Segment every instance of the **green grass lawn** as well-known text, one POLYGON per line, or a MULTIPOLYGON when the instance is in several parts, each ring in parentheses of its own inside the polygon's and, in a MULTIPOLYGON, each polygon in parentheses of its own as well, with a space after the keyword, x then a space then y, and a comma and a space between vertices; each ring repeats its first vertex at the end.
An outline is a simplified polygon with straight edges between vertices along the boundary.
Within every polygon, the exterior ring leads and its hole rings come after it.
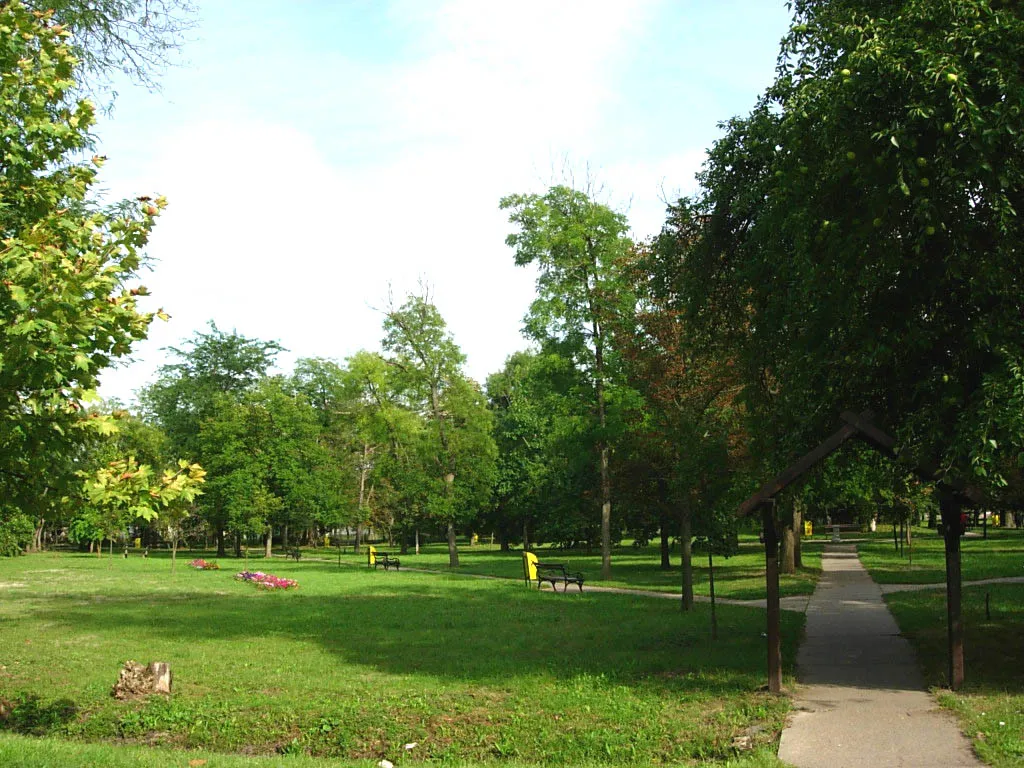
MULTIPOLYGON (((914 531, 912 565, 906 547, 902 558, 895 550, 892 539, 879 532, 871 540, 858 543, 858 551, 861 561, 877 583, 940 583, 945 581, 944 541, 938 531, 921 528, 914 531)), ((967 581, 1010 576, 1024 577, 1024 529, 989 529, 988 539, 963 537, 961 559, 963 580, 967 581)))
MULTIPOLYGON (((661 570, 659 548, 653 545, 641 548, 627 546, 616 548, 612 556, 612 580, 600 581, 600 554, 596 552, 588 555, 580 551, 542 548, 535 551, 541 561, 565 562, 572 571, 583 571, 588 584, 679 593, 682 587, 678 548, 672 552, 672 569, 661 570)), ((735 599, 761 599, 765 598, 764 551, 755 536, 742 538, 739 553, 729 558, 715 557, 716 596, 735 599)), ((484 575, 523 580, 521 549, 502 553, 497 545, 479 544, 475 546, 460 545, 459 554, 460 560, 459 573, 484 575)), ((825 537, 806 538, 802 548, 804 567, 795 574, 781 576, 781 592, 783 596, 809 594, 813 592, 820 570, 820 559, 825 537)), ((402 567, 430 569, 449 572, 447 545, 434 543, 422 548, 420 554, 402 555, 402 567)), ((708 564, 706 554, 694 553, 694 593, 701 595, 709 595, 708 564)), ((378 549, 394 552, 398 549, 380 545, 378 549)), ((349 554, 342 558, 353 562, 355 557, 349 554)), ((318 556, 331 556, 325 549, 318 556)))
MULTIPOLYGON (((964 732, 971 736, 977 754, 992 766, 1024 766, 1024 608, 1024 584, 995 584, 964 589, 962 602, 965 627, 965 686, 958 692, 940 691, 939 701, 957 714, 964 732), (991 620, 985 617, 985 593, 990 595, 991 620)), ((945 593, 940 591, 919 591, 889 594, 885 598, 903 633, 913 643, 928 683, 939 688, 948 685, 945 593)))
MULTIPOLYGON (((684 616, 671 601, 602 593, 558 595, 523 588, 522 583, 459 578, 448 574, 373 571, 310 560, 273 560, 273 573, 300 580, 300 590, 268 594, 231 578, 241 562, 224 558, 221 571, 201 572, 183 567, 171 578, 165 558, 101 560, 78 554, 45 554, 0 561, 0 696, 15 706, 0 726, 0 764, 118 764, 78 742, 185 748, 250 755, 298 754, 374 762, 386 756, 398 765, 442 761, 455 764, 612 765, 723 763, 736 757, 731 740, 756 725, 755 750, 735 765, 771 765, 788 701, 758 691, 764 680, 763 610, 733 606, 719 607, 720 641, 711 642, 706 604, 684 616), (172 699, 120 703, 109 695, 121 664, 129 659, 170 661, 176 677, 172 699), (51 737, 39 746, 68 756, 41 763, 10 763, 4 754, 21 754, 15 734, 51 737)), ((785 663, 790 670, 804 617, 783 612, 785 663)))

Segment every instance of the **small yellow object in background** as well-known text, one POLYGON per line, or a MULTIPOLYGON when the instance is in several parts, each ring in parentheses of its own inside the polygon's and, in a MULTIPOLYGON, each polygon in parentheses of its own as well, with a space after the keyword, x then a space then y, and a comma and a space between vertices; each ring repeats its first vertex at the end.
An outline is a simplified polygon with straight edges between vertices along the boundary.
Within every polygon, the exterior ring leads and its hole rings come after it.
POLYGON ((134 540, 134 548, 138 549, 141 548, 141 538, 137 536, 134 540))
POLYGON ((809 536, 813 535, 813 525, 811 521, 804 521, 804 535, 809 536))
POLYGON ((372 566, 376 564, 377 556, 377 549, 372 545, 368 547, 368 566, 372 566))

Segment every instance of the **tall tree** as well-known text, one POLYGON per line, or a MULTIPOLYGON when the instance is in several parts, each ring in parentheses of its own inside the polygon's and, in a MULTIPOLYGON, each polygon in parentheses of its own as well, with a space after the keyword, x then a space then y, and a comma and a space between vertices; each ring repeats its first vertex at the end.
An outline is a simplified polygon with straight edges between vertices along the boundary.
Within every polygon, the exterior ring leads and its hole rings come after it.
POLYGON ((462 367, 465 358, 451 336, 441 315, 426 295, 409 297, 400 307, 389 306, 385 317, 383 347, 390 355, 387 362, 396 370, 395 381, 410 409, 425 414, 426 429, 419 447, 420 460, 430 481, 430 490, 426 500, 428 515, 445 525, 451 568, 459 565, 455 526, 472 520, 490 499, 496 448, 491 433, 491 416, 478 386, 464 375, 462 367))
POLYGON ((607 434, 608 338, 606 324, 623 307, 632 305, 627 288, 617 272, 621 257, 632 245, 626 235, 628 226, 625 216, 592 200, 584 193, 565 186, 554 186, 544 195, 512 195, 501 199, 501 209, 509 211, 509 220, 518 230, 507 237, 506 243, 515 250, 515 264, 522 266, 533 264, 539 268, 537 283, 538 297, 533 303, 525 322, 526 332, 543 345, 556 347, 572 358, 591 377, 598 430, 598 446, 600 475, 602 579, 611 578, 611 511, 612 501, 610 455, 611 448, 607 434))
MULTIPOLYGON (((225 402, 224 398, 237 400, 243 393, 251 389, 266 375, 281 347, 278 343, 246 338, 236 332, 223 332, 211 321, 209 333, 197 332, 182 347, 169 350, 175 361, 161 367, 157 381, 141 392, 140 399, 147 416, 155 420, 167 435, 174 453, 197 460, 212 471, 214 465, 204 454, 204 448, 209 447, 200 437, 203 421, 214 417, 225 402)), ((211 491, 203 497, 200 506, 216 537, 219 557, 225 555, 224 531, 229 519, 228 510, 219 503, 223 497, 211 491)))
POLYGON ((1014 420, 1014 399, 996 383, 1011 380, 1024 359, 1022 222, 1018 214, 1024 201, 1024 166, 1015 161, 1024 150, 1024 12, 1019 4, 979 0, 864 2, 797 0, 795 22, 783 45, 775 82, 748 117, 731 121, 706 162, 700 206, 708 217, 703 246, 687 263, 695 313, 735 341, 761 443, 757 453, 782 463, 825 433, 844 408, 871 408, 916 458, 961 477, 988 471, 1003 457, 1016 461, 1020 448, 1003 444, 993 433, 1014 420))
POLYGON ((692 542, 697 530, 717 529, 715 499, 721 495, 726 477, 746 460, 743 445, 744 415, 736 400, 742 386, 731 355, 689 319, 679 266, 685 262, 701 236, 701 223, 684 200, 670 207, 661 233, 650 243, 634 247, 623 261, 622 271, 636 299, 632 313, 620 312, 611 327, 621 357, 623 374, 642 399, 642 406, 633 410, 633 455, 656 471, 651 493, 662 507, 662 559, 667 561, 667 505, 676 506, 681 552, 682 578, 682 608, 688 611, 693 605, 692 542))
MULTIPOLYGON (((0 5, 0 127, 0 304, 0 530, 31 531, 41 509, 68 492, 74 477, 74 462, 86 433, 111 430, 110 421, 84 407, 103 369, 129 352, 133 343, 145 337, 153 315, 139 311, 136 298, 147 291, 135 282, 144 257, 142 252, 163 200, 128 202, 108 211, 89 201, 102 158, 82 163, 95 113, 91 103, 70 99, 76 84, 73 52, 67 43, 68 31, 50 23, 51 13, 34 14, 17 0, 0 5)), ((20 535, 4 535, 8 543, 25 544, 20 535)))

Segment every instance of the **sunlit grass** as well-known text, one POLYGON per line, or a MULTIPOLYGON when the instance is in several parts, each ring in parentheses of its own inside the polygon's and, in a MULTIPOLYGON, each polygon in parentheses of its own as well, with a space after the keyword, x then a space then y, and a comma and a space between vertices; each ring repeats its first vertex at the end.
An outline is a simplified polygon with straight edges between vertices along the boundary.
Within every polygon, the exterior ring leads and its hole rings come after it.
MULTIPOLYGON (((905 545, 902 556, 894 546, 892 539, 879 535, 858 544, 858 551, 861 561, 877 583, 940 583, 945 581, 945 558, 944 541, 938 530, 921 528, 914 531, 912 554, 905 545)), ((961 563, 963 580, 968 581, 1011 576, 1024 577, 1024 529, 989 529, 988 538, 964 537, 961 541, 961 563)))
MULTIPOLYGON (((660 551, 656 545, 639 548, 626 545, 615 549, 612 558, 612 578, 607 581, 600 580, 601 562, 600 553, 542 547, 536 550, 539 560, 566 563, 571 571, 582 571, 590 585, 679 593, 681 589, 681 568, 678 547, 672 550, 672 563, 669 569, 661 569, 660 551)), ((744 600, 765 598, 764 551, 754 536, 742 538, 739 553, 728 558, 714 557, 716 593, 719 597, 744 600)), ((497 545, 482 543, 475 546, 461 545, 459 551, 460 565, 456 572, 523 580, 521 549, 503 553, 497 545)), ((825 537, 803 539, 803 568, 791 575, 782 574, 781 595, 803 595, 812 593, 820 572, 820 559, 825 537)), ((401 556, 403 567, 449 572, 447 546, 433 543, 422 548, 419 556, 412 551, 401 556)), ((706 553, 695 552, 693 559, 694 590, 697 595, 708 595, 710 590, 709 570, 706 553)), ((359 562, 350 554, 344 554, 342 562, 359 562)), ((397 552, 397 548, 380 545, 381 551, 397 552)), ((320 557, 332 557, 331 551, 321 550, 320 557)))
MULTIPOLYGON (((296 753, 360 760, 426 761, 628 765, 724 761, 734 756, 731 738, 758 724, 756 765, 768 764, 789 702, 758 691, 764 680, 763 610, 729 606, 719 607, 720 641, 711 642, 707 605, 685 615, 670 601, 601 593, 558 595, 523 588, 522 582, 468 579, 454 575, 372 570, 310 559, 250 563, 301 582, 298 592, 264 593, 231 579, 240 561, 221 559, 223 570, 200 572, 181 567, 173 578, 162 558, 101 561, 87 555, 47 554, 0 561, 1 696, 16 705, 2 728, 14 732, 87 740, 261 754, 296 753), (118 702, 109 695, 121 664, 128 659, 170 661, 175 675, 175 695, 168 701, 118 702)), ((782 618, 789 669, 804 617, 787 613, 782 618)))

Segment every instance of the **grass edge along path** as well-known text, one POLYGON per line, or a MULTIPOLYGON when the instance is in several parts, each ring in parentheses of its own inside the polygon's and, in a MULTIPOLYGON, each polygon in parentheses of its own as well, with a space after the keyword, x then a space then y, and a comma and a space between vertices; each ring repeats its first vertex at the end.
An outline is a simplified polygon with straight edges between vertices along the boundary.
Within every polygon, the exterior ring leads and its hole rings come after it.
POLYGON ((1024 584, 994 584, 965 588, 963 592, 963 613, 965 628, 965 685, 956 693, 947 689, 945 592, 931 590, 888 593, 884 597, 903 634, 913 645, 926 682, 937 696, 941 705, 955 713, 963 731, 972 741, 975 753, 988 764, 1001 768, 1024 765, 1024 609, 1024 584), (985 606, 986 594, 989 598, 988 619, 985 606))

